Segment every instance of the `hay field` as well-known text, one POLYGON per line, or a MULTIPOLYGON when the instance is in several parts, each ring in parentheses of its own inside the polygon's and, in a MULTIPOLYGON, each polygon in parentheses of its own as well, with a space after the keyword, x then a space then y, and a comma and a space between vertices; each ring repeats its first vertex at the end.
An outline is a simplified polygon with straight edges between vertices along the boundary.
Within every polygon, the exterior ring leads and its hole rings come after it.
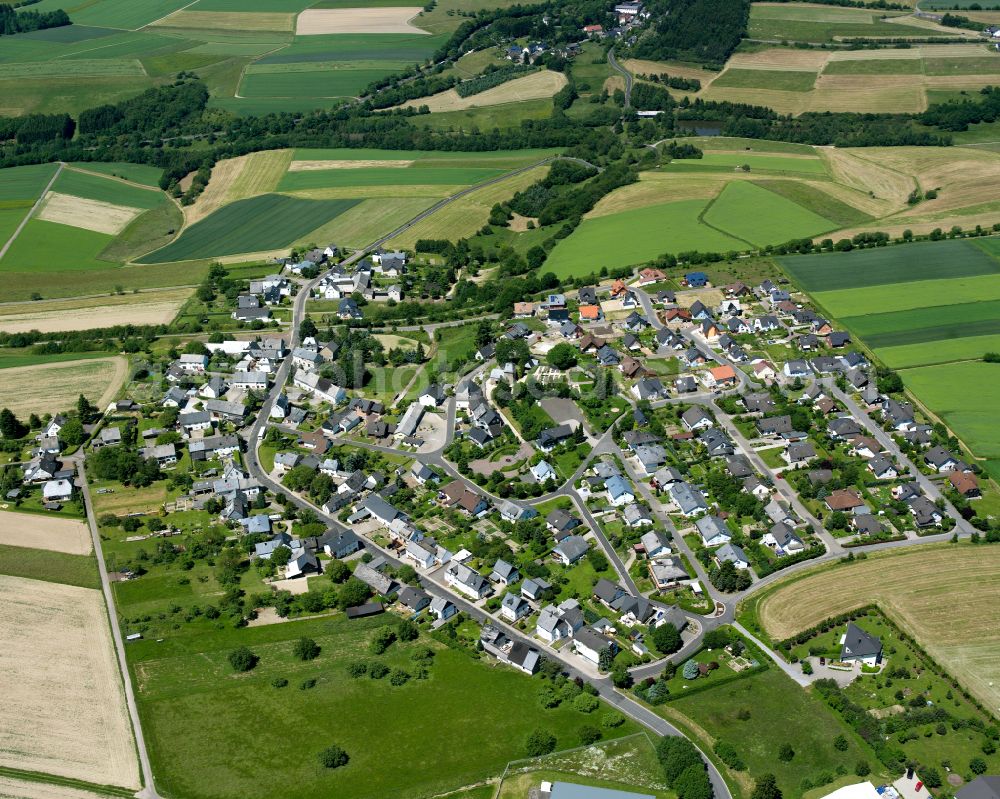
POLYGON ((193 292, 192 288, 176 288, 123 295, 0 305, 0 330, 11 334, 36 330, 42 332, 57 332, 67 330, 80 330, 126 324, 143 325, 168 324, 193 292))
POLYGON ((819 50, 803 50, 783 48, 771 48, 749 53, 735 53, 727 63, 726 68, 763 70, 812 71, 819 71, 824 68, 831 56, 830 52, 819 50))
POLYGON ((431 34, 409 23, 422 10, 418 5, 413 7, 391 7, 332 9, 307 9, 298 15, 295 32, 299 36, 337 34, 431 34))
POLYGON ((758 617, 771 639, 783 639, 824 619, 873 602, 909 633, 958 680, 995 712, 1000 702, 1000 616, 991 611, 990 599, 1000 595, 1000 547, 948 546, 937 547, 922 546, 911 551, 869 554, 867 560, 820 570, 770 591, 758 604, 758 617))
POLYGON ((277 150, 250 154, 220 161, 213 167, 209 184, 193 205, 184 208, 186 226, 194 224, 228 203, 257 196, 274 190, 291 162, 292 150, 277 150))
POLYGON ((805 111, 854 111, 860 113, 882 113, 888 111, 895 113, 917 113, 927 109, 927 99, 925 89, 920 80, 911 75, 835 75, 821 74, 817 79, 814 90, 808 95, 805 111))
POLYGON ((622 63, 625 68, 634 75, 639 74, 651 75, 656 74, 660 75, 665 74, 673 76, 699 80, 704 88, 714 80, 720 73, 714 72, 684 64, 636 59, 625 59, 622 63))
POLYGON ((349 169, 372 168, 405 168, 410 166, 415 162, 411 160, 398 160, 371 159, 367 160, 295 160, 290 162, 287 172, 312 171, 319 171, 331 169, 349 169))
POLYGON ((39 514, 6 511, 0 511, 0 544, 41 549, 78 555, 89 555, 92 549, 92 543, 88 524, 79 520, 39 514))
POLYGON ((568 83, 565 74, 550 70, 542 70, 467 97, 460 97, 454 88, 428 97, 415 99, 404 103, 401 107, 418 107, 427 106, 432 112, 462 111, 471 108, 512 103, 551 97, 568 83))
POLYGON ((0 597, 5 611, 0 617, 0 673, 5 674, 5 697, 0 709, 0 763, 5 766, 73 778, 104 785, 138 788, 140 783, 135 747, 103 596, 98 590, 0 575, 0 597))
POLYGON ((747 173, 734 173, 730 175, 705 174, 701 175, 676 175, 660 172, 644 172, 639 174, 639 181, 619 188, 601 198, 591 211, 586 214, 584 218, 594 218, 642 208, 675 200, 702 199, 710 199, 718 195, 730 180, 749 179, 747 173))
POLYGON ((295 25, 295 14, 289 13, 240 11, 234 12, 199 11, 182 9, 151 24, 150 28, 165 27, 212 31, 224 30, 231 31, 270 31, 293 32, 295 25))
POLYGON ((774 89, 719 86, 717 81, 700 93, 702 99, 719 102, 745 103, 770 107, 779 113, 797 115, 809 110, 811 93, 807 91, 791 91, 774 89))
POLYGON ((105 234, 116 235, 144 210, 95 200, 77 197, 52 191, 49 192, 37 214, 37 218, 44 220, 105 234))
POLYGON ((23 780, 7 777, 0 777, 0 799, 106 799, 105 795, 63 785, 23 780))
POLYGON ((412 248, 419 239, 449 238, 453 239, 471 236, 484 225, 494 204, 508 200, 515 194, 541 179, 549 169, 548 165, 535 168, 469 193, 418 223, 389 242, 393 246, 400 248, 412 248))
POLYGON ((333 241, 348 247, 363 247, 403 225, 436 202, 434 197, 393 197, 376 199, 365 199, 328 223, 302 237, 299 244, 333 241))
POLYGON ((872 209, 878 202, 878 210, 872 216, 882 216, 897 210, 907 207, 906 199, 916 186, 916 181, 906 174, 893 170, 859 157, 858 150, 849 150, 830 148, 818 148, 818 152, 822 155, 834 180, 866 195, 870 192, 874 195, 872 209))
POLYGON ((80 394, 84 394, 99 407, 106 407, 123 383, 128 372, 128 361, 123 357, 114 357, 12 368, 3 370, 3 379, 0 383, 0 407, 9 407, 15 414, 24 415, 31 413, 57 413, 74 406, 80 394))

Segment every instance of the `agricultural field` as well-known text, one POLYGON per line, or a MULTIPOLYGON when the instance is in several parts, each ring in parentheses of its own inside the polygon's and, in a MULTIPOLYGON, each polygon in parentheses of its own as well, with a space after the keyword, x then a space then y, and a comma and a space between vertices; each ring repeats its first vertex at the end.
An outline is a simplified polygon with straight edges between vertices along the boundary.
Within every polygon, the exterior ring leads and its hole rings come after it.
POLYGON ((1000 437, 992 421, 1000 394, 1000 369, 979 359, 1000 346, 1000 267, 992 240, 948 240, 842 253, 780 258, 779 263, 798 285, 811 294, 821 308, 844 324, 853 335, 889 367, 898 369, 907 388, 931 414, 938 416, 965 442, 975 456, 992 461, 1000 457, 1000 437))
POLYGON ((482 92, 462 98, 454 88, 429 97, 408 101, 401 106, 420 108, 426 106, 431 113, 461 111, 469 108, 517 103, 551 97, 566 85, 566 77, 561 73, 548 70, 542 70, 504 83, 482 92))
MULTIPOLYGON (((703 80, 703 89, 696 95, 706 100, 745 102, 769 106, 782 113, 796 114, 823 111, 894 112, 918 112, 925 109, 937 92, 975 91, 984 86, 995 84, 1000 73, 1000 57, 981 42, 973 40, 966 44, 918 44, 906 49, 799 50, 776 47, 734 53, 725 70, 709 83, 703 80)), ((819 12, 818 8, 798 4, 794 6, 766 7, 776 13, 799 15, 819 12)), ((856 9, 822 7, 823 16, 868 15, 872 12, 856 9)), ((899 24, 891 23, 892 30, 898 30, 899 24)), ((759 5, 755 5, 755 13, 761 13, 759 5)))
POLYGON ((749 35, 753 39, 829 43, 851 38, 924 38, 931 36, 953 37, 963 35, 956 30, 933 27, 929 29, 904 12, 892 12, 802 4, 791 7, 778 3, 754 3, 751 8, 749 35))
POLYGON ((129 367, 125 357, 115 356, 32 366, 15 367, 3 370, 3 379, 0 388, 0 407, 7 407, 16 414, 26 416, 31 413, 57 413, 74 406, 81 392, 102 409, 115 395, 124 382, 129 367))
POLYGON ((734 181, 729 183, 719 196, 707 208, 703 217, 704 222, 751 244, 757 246, 782 243, 794 238, 804 238, 813 237, 836 228, 835 223, 788 199, 759 185, 744 181, 734 181))
POLYGON ((66 300, 51 300, 28 303, 13 303, 0 305, 0 331, 15 333, 36 330, 43 332, 55 332, 67 330, 80 330, 124 324, 147 325, 169 324, 192 293, 192 288, 173 288, 158 290, 150 290, 139 293, 66 300))
POLYGON ((136 751, 102 593, 97 590, 0 575, 0 595, 6 610, 0 623, 0 665, 9 679, 0 719, 5 738, 0 766, 46 773, 103 785, 139 788, 139 777, 136 751))
MULTIPOLYGON (((338 795, 357 797, 428 796, 498 774, 511 758, 523 753, 519 743, 539 725, 556 733, 560 748, 576 745, 578 727, 593 719, 568 707, 542 711, 533 682, 511 670, 476 662, 466 653, 450 649, 427 637, 412 644, 394 644, 382 659, 390 667, 408 667, 414 646, 429 646, 436 652, 427 678, 394 688, 387 681, 353 680, 346 673, 347 664, 367 655, 367 641, 386 618, 347 621, 343 615, 239 630, 200 629, 196 646, 192 637, 176 632, 161 644, 144 643, 129 649, 159 789, 192 797, 312 797, 338 795), (260 657, 260 663, 250 674, 233 675, 225 657, 238 643, 250 646, 260 657), (316 752, 335 740, 352 758, 346 767, 325 773, 316 766, 316 752), (491 715, 491 735, 467 747, 469 725, 479 720, 483 700, 501 709, 491 715), (304 663, 292 657, 292 643, 305 634, 321 645, 320 658, 304 663), (260 747, 276 737, 287 742, 287 752, 279 759, 259 758, 260 747), (396 755, 387 761, 371 741, 393 739, 396 755), (435 769, 427 769, 421 755, 431 738, 436 742, 435 769), (315 688, 300 691, 297 687, 306 677, 317 680, 315 688), (288 688, 275 688, 271 683, 278 677, 289 680, 288 688), (267 717, 266 729, 255 721, 267 717), (352 725, 340 723, 349 715, 352 725)), ((636 731, 629 723, 606 733, 612 737, 636 731)))
POLYGON ((92 550, 92 545, 89 529, 86 523, 80 520, 49 515, 8 511, 0 511, 0 544, 5 545, 40 549, 76 555, 89 555, 92 550))
POLYGON ((8 799, 105 799, 104 794, 92 792, 69 786, 18 779, 11 777, 0 777, 0 795, 8 799))
POLYGON ((236 201, 214 212, 202 220, 185 229, 175 241, 163 248, 138 259, 138 263, 156 263, 191 260, 247 253, 270 251, 286 248, 303 235, 330 221, 356 204, 358 200, 307 200, 275 194, 265 194, 249 199, 236 201))
POLYGON ((1000 548, 969 545, 945 545, 912 551, 873 553, 863 561, 815 569, 772 587, 756 601, 756 616, 759 630, 777 642, 828 618, 867 604, 875 604, 892 620, 908 633, 942 666, 985 705, 995 709, 1000 705, 1000 634, 995 625, 983 624, 983 597, 995 595, 1000 583, 1000 548))

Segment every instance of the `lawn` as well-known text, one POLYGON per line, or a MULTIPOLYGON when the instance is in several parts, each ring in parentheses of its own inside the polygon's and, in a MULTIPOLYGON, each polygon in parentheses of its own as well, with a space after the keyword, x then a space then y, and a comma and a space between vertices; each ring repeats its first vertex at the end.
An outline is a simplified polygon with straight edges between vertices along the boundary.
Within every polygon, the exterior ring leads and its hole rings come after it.
MULTIPOLYGON (((579 728, 595 719, 567 707, 543 711, 536 698, 537 684, 512 670, 476 661, 465 652, 448 649, 428 638, 413 644, 394 644, 382 659, 388 666, 413 669, 409 654, 416 646, 430 644, 436 652, 427 680, 414 680, 396 689, 386 680, 350 679, 345 668, 352 660, 368 658, 366 643, 375 629, 391 620, 387 617, 352 621, 329 618, 199 635, 197 639, 176 637, 159 644, 150 640, 130 648, 131 667, 138 684, 140 707, 160 790, 170 794, 214 799, 349 796, 354 799, 428 796, 501 773, 508 761, 524 755, 523 739, 538 726, 555 732, 561 749, 577 745, 579 728), (245 675, 234 674, 226 661, 227 653, 241 643, 249 646, 262 658, 256 669, 245 675), (317 752, 333 742, 343 747, 351 757, 347 767, 325 771, 316 761, 317 752), (304 634, 314 638, 323 650, 316 660, 303 663, 291 657, 292 642, 304 634), (469 737, 469 731, 482 723, 483 707, 491 707, 488 736, 469 737), (262 757, 274 741, 283 742, 281 755, 262 757), (393 754, 389 759, 375 742, 392 740, 393 754), (316 688, 301 690, 298 686, 305 677, 317 680, 316 688), (290 681, 287 688, 274 688, 270 683, 279 676, 290 681), (428 751, 433 751, 434 768, 427 768, 428 751)), ((635 725, 627 724, 614 730, 615 735, 634 732, 635 725)))
POLYGON ((262 251, 288 246, 293 242, 354 206, 360 200, 308 200, 273 194, 267 194, 227 205, 185 230, 178 239, 166 247, 139 259, 138 263, 152 263, 187 260, 262 251))
POLYGON ((359 96, 369 84, 399 69, 400 65, 377 69, 345 69, 337 62, 330 62, 328 70, 310 68, 297 71, 266 72, 258 71, 248 71, 239 87, 239 96, 252 100, 260 98, 300 99, 306 107, 330 105, 322 101, 327 98, 359 96))
POLYGON ((847 253, 829 253, 782 257, 777 260, 790 277, 806 291, 815 292, 914 282, 941 278, 943 269, 953 278, 1000 273, 1000 265, 974 242, 963 240, 947 240, 851 251, 847 253))
POLYGON ((997 424, 997 410, 1000 406, 1000 365, 978 361, 963 362, 906 369, 902 374, 906 386, 917 398, 937 415, 979 456, 993 459, 1000 458, 1000 428, 997 424))
POLYGON ((922 60, 917 56, 916 58, 889 58, 857 59, 829 61, 823 70, 823 75, 908 75, 912 74, 919 75, 923 73, 922 60))
POLYGON ((746 243, 700 223, 698 219, 706 204, 704 200, 686 200, 656 205, 623 213, 584 220, 570 236, 556 245, 545 264, 544 271, 552 271, 559 277, 587 274, 605 267, 614 268, 648 261, 666 252, 677 253, 694 250, 721 252, 746 249, 746 243))
POLYGON ((810 238, 828 230, 836 228, 836 224, 776 193, 745 181, 733 181, 728 183, 720 195, 710 203, 703 217, 706 223, 759 246, 782 243, 793 239, 810 238))
POLYGON ((752 776, 772 772, 785 796, 798 796, 823 774, 831 781, 838 766, 842 765, 850 771, 861 758, 873 766, 878 765, 873 752, 818 699, 798 686, 780 670, 773 668, 687 697, 682 697, 655 709, 670 721, 672 709, 694 722, 714 739, 724 741, 734 747, 752 776), (778 759, 778 750, 785 742, 793 745, 794 757, 787 763, 778 759), (841 752, 834 748, 833 741, 839 734, 848 739, 848 750, 841 752), (740 714, 749 715, 744 721, 740 714))
POLYGON ((0 545, 0 574, 66 584, 87 588, 100 588, 100 582, 96 562, 92 556, 76 555, 52 551, 15 546, 0 545))

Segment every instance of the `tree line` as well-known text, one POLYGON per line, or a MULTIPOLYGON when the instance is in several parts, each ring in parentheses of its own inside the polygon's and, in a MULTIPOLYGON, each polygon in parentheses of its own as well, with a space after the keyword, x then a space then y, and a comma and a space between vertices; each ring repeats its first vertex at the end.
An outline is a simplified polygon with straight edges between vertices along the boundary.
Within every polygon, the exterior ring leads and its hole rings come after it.
POLYGON ((68 15, 63 9, 57 9, 49 12, 29 11, 19 12, 15 9, 34 3, 18 3, 13 5, 4 3, 0 5, 0 35, 11 35, 56 27, 66 26, 72 24, 68 15))

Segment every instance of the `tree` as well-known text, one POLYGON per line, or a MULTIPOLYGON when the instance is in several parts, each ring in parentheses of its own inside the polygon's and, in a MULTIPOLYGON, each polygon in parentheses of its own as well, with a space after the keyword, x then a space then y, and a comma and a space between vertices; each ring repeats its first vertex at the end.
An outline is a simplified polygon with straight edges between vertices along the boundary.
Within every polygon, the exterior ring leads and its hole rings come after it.
POLYGON ((337 606, 341 609, 356 606, 364 603, 371 596, 371 589, 362 581, 352 576, 343 584, 338 594, 337 606))
POLYGON ((328 577, 333 583, 341 583, 347 580, 352 574, 349 566, 341 560, 335 558, 329 561, 326 565, 325 570, 328 577))
POLYGON ((753 791, 751 795, 751 799, 782 799, 782 791, 778 788, 775 776, 772 774, 763 774, 756 780, 753 791))
POLYGON ((871 771, 870 766, 867 761, 863 760, 859 760, 855 766, 855 775, 861 777, 867 776, 871 771))
POLYGON ((58 436, 67 444, 71 446, 78 446, 86 440, 87 436, 82 423, 77 417, 69 420, 62 426, 58 436))
POLYGON ((678 795, 678 799, 713 799, 714 793, 704 765, 700 762, 689 766, 677 777, 672 786, 678 795))
POLYGON ((19 439, 25 436, 28 431, 25 425, 8 408, 4 408, 0 413, 0 434, 6 439, 19 439))
POLYGON ((247 672, 253 669, 257 664, 259 660, 258 656, 251 650, 245 646, 241 646, 230 653, 228 659, 233 669, 238 672, 247 672))
POLYGON ((310 337, 315 337, 319 330, 311 318, 312 317, 306 316, 300 324, 299 331, 299 339, 301 340, 310 337))
POLYGON ((77 405, 78 417, 83 424, 88 424, 94 422, 100 415, 99 409, 95 406, 81 393, 78 398, 77 405))
POLYGON ((583 745, 589 745, 599 740, 602 736, 602 732, 598 727, 591 725, 585 725, 580 728, 579 733, 580 740, 583 745))
POLYGON ((320 646, 312 639, 307 637, 303 637, 297 640, 293 648, 293 654, 298 660, 306 661, 315 659, 320 653, 320 646))
POLYGON ((969 763, 969 768, 971 772, 977 775, 980 775, 985 773, 988 767, 986 761, 982 758, 977 756, 971 759, 969 763))
POLYGON ((556 737, 549 732, 541 729, 536 729, 527 737, 525 748, 529 757, 537 757, 551 753, 555 749, 556 743, 556 737))
POLYGON ((942 779, 938 770, 932 767, 927 767, 929 768, 919 770, 919 775, 926 787, 933 789, 938 788, 942 786, 942 779))
POLYGON ((686 738, 679 736, 665 736, 658 741, 656 745, 657 758, 663 769, 665 781, 672 787, 678 779, 689 767, 696 766, 704 770, 704 765, 700 754, 692 742, 686 738))
POLYGON ((683 642, 680 634, 674 625, 668 622, 660 625, 653 630, 652 635, 652 640, 654 645, 659 652, 663 654, 671 654, 679 650, 682 646, 683 642))
POLYGON ((554 368, 565 371, 573 367, 577 364, 577 349, 565 341, 554 346, 548 353, 546 357, 547 363, 554 368))
POLYGON ((390 626, 382 626, 376 630, 373 638, 369 645, 369 650, 376 655, 382 654, 396 639, 396 633, 390 626))
POLYGON ((415 640, 419 637, 419 629, 413 621, 408 619, 401 620, 396 629, 396 635, 398 639, 403 642, 407 642, 415 640))
POLYGON ((685 680, 693 680, 697 678, 700 672, 698 663, 693 660, 688 660, 684 665, 682 671, 682 675, 685 680))
POLYGON ((835 738, 833 742, 833 746, 835 750, 840 751, 845 751, 850 747, 846 738, 843 734, 838 734, 835 738))
POLYGON ((290 560, 292 553, 290 548, 285 545, 281 545, 273 549, 270 560, 279 568, 286 566, 290 560))
POLYGON ((778 753, 778 759, 784 762, 790 762, 794 757, 795 753, 790 743, 785 742, 780 746, 778 753))
POLYGON ((615 687, 624 689, 630 687, 633 683, 633 679, 626 666, 622 665, 616 665, 612 672, 612 681, 615 687))
POLYGON ((318 758, 320 763, 323 767, 332 769, 341 767, 347 764, 349 760, 348 754, 340 747, 336 745, 332 745, 318 753, 318 758))

